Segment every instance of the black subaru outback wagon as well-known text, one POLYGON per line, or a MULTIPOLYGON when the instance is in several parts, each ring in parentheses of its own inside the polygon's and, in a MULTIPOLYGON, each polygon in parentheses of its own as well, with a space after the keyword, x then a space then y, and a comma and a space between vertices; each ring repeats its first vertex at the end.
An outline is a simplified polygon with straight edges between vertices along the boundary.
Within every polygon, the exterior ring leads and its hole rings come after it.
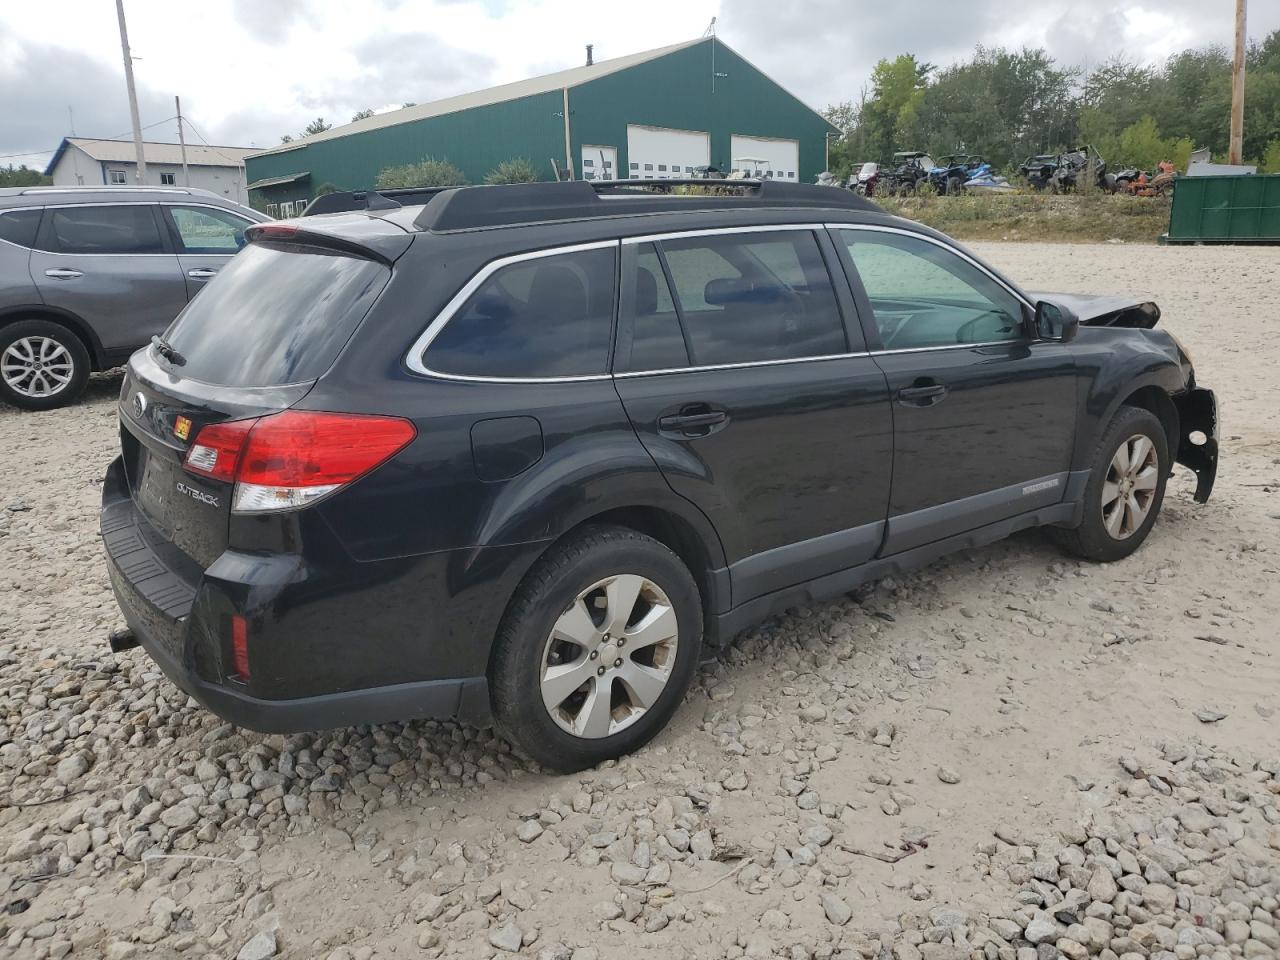
POLYGON ((493 721, 544 765, 570 771, 634 749, 655 735, 678 707, 704 649, 764 617, 1031 526, 1048 526, 1071 553, 1102 562, 1130 555, 1151 531, 1175 460, 1197 472, 1197 500, 1209 497, 1217 461, 1215 402, 1174 337, 1152 329, 1159 309, 1140 300, 1031 296, 945 237, 846 192, 765 181, 679 196, 627 182, 451 188, 404 207, 373 192, 359 199, 368 209, 250 227, 248 245, 153 345, 132 356, 120 398, 121 454, 107 474, 100 522, 114 588, 132 633, 179 687, 223 717, 259 731, 292 731, 424 717, 493 721))

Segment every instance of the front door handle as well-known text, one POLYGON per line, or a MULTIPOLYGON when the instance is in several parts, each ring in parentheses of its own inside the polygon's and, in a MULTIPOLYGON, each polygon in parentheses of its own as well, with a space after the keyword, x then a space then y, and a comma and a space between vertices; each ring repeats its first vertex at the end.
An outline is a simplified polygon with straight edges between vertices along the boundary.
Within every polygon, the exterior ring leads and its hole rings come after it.
POLYGON ((195 268, 188 271, 188 277, 198 280, 208 280, 215 276, 218 272, 214 269, 204 268, 195 268))
POLYGON ((929 406, 937 403, 944 399, 948 391, 945 385, 938 383, 923 383, 904 388, 898 391, 898 399, 905 404, 913 406, 929 406))
POLYGON ((63 268, 51 268, 45 270, 45 275, 50 278, 61 280, 81 278, 84 274, 78 270, 63 268))
POLYGON ((659 417, 657 424, 660 432, 681 434, 690 437, 706 436, 728 421, 727 411, 714 409, 706 404, 690 404, 683 407, 676 413, 659 417))

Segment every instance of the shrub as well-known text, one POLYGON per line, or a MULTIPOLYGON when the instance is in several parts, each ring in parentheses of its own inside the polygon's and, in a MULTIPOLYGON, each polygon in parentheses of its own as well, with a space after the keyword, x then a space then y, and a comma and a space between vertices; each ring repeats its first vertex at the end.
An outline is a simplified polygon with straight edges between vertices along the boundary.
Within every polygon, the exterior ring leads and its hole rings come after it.
POLYGON ((385 189, 442 186, 465 185, 467 181, 461 170, 446 160, 438 160, 428 157, 417 163, 384 168, 376 177, 376 187, 385 189))
POLYGON ((490 184, 507 184, 536 182, 539 178, 538 172, 531 161, 525 158, 513 158, 501 162, 484 177, 485 183, 490 184))

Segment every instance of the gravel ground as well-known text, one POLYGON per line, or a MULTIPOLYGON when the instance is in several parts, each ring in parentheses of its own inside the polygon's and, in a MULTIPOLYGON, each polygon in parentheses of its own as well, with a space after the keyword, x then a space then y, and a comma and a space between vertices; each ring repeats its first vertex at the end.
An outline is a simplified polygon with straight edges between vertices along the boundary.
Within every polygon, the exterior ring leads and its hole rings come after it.
POLYGON ((97 377, 81 405, 40 415, 0 409, 0 908, 0 957, 384 958, 388 957, 691 958, 1082 960, 1178 960, 1280 956, 1280 577, 1280 421, 1272 390, 1280 352, 1280 249, 987 245, 978 250, 1031 288, 1151 294, 1225 408, 1224 459, 1214 500, 1195 506, 1186 474, 1175 477, 1154 535, 1136 556, 1106 568, 1067 560, 1035 533, 969 552, 814 609, 800 609, 749 632, 702 673, 671 728, 638 755, 570 778, 542 774, 489 733, 429 722, 280 738, 237 731, 187 701, 138 650, 111 656, 104 635, 121 622, 103 572, 95 526, 100 479, 115 450, 116 376, 97 377))

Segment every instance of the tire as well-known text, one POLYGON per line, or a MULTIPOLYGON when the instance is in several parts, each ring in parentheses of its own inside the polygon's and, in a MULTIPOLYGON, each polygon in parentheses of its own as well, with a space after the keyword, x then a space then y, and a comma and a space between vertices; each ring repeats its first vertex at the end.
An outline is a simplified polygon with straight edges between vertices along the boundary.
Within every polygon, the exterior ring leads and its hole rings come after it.
POLYGON ((1145 409, 1125 406, 1120 409, 1101 437, 1093 456, 1090 476, 1085 488, 1083 519, 1075 529, 1056 529, 1053 534, 1064 549, 1080 558, 1100 562, 1112 562, 1129 556, 1143 544, 1158 517, 1172 464, 1163 425, 1155 415, 1145 409), (1117 517, 1116 511, 1124 509, 1126 476, 1122 473, 1120 502, 1113 499, 1109 508, 1103 497, 1113 495, 1117 473, 1117 458, 1122 447, 1126 447, 1126 456, 1139 452, 1138 486, 1134 488, 1132 498, 1139 507, 1146 506, 1137 523, 1134 510, 1126 510, 1117 517), (1142 486, 1149 479, 1151 486, 1142 486), (1150 454, 1144 452, 1149 444, 1150 454), (1153 466, 1154 473, 1146 472, 1153 466))
POLYGON ((916 183, 913 181, 905 181, 899 185, 898 190, 900 196, 908 196, 915 192, 916 188, 916 183))
POLYGON ((46 410, 70 404, 82 393, 87 383, 91 365, 87 350, 77 335, 61 324, 40 319, 18 321, 0 329, 0 398, 17 407, 29 410, 46 410))
POLYGON ((491 704, 498 730, 542 766, 565 773, 577 771, 636 750, 661 731, 680 704, 699 661, 703 625, 700 593, 690 571, 672 551, 652 538, 621 526, 592 526, 551 549, 528 574, 516 592, 499 629, 489 671, 491 704), (628 610, 623 640, 631 639, 631 647, 620 646, 608 626, 619 610, 628 610), (673 634, 670 639, 638 645, 641 624, 651 641, 673 634), (559 685, 546 682, 553 671, 562 674, 559 685), (620 605, 610 610, 610 601, 620 598, 620 605), (600 694, 609 691, 608 707, 600 694))

